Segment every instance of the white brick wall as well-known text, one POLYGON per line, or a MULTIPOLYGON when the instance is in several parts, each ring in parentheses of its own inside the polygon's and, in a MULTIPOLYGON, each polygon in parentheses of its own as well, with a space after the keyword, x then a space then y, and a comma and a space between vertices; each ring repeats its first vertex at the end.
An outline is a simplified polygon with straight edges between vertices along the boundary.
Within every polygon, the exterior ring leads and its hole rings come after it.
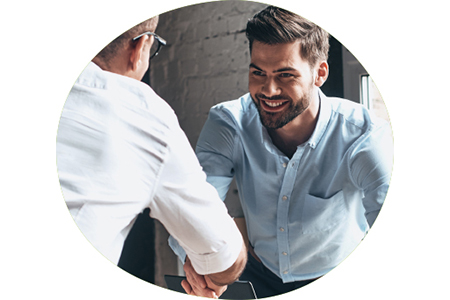
POLYGON ((244 31, 248 19, 266 6, 265 4, 243 1, 220 1, 184 7, 161 15, 159 24, 156 32, 167 40, 168 44, 152 62, 151 71, 151 84, 155 91, 167 101, 177 113, 181 125, 185 132, 194 147, 199 134, 211 106, 222 101, 235 99, 247 92, 249 55, 248 44, 244 31))
MULTIPOLYGON (((259 3, 244 1, 219 1, 185 7, 161 15, 158 27, 156 32, 167 41, 167 46, 163 48, 158 56, 152 60, 150 72, 151 84, 154 90, 171 105, 178 117, 180 124, 194 148, 211 106, 223 101, 235 99, 248 92, 248 66, 250 61, 248 43, 245 34, 247 20, 267 5, 259 3)), ((226 203, 232 216, 242 216, 242 212, 238 203, 237 191, 233 183, 226 203)))

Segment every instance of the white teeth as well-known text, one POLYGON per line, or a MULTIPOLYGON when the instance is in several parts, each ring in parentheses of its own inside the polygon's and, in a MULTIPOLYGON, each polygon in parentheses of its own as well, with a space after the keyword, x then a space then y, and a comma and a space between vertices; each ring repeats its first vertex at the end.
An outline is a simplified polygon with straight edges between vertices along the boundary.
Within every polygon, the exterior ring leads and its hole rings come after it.
POLYGON ((277 107, 283 104, 283 102, 279 102, 271 103, 264 101, 266 105, 270 106, 271 107, 277 107))

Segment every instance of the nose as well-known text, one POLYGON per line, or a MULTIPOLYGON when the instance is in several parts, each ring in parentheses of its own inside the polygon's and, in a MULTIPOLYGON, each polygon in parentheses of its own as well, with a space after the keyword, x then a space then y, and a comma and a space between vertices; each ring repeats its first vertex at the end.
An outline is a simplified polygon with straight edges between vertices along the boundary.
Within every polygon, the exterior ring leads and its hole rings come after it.
POLYGON ((273 96, 280 95, 281 93, 281 89, 276 83, 274 79, 267 77, 262 86, 261 89, 262 94, 263 94, 268 98, 272 97, 273 96))

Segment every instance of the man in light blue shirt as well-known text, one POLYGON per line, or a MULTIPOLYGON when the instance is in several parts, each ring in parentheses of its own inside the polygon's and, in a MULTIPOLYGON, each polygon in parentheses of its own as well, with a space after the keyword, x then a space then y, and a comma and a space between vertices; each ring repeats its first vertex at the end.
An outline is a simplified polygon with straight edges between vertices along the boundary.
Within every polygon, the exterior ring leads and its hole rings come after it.
MULTIPOLYGON (((240 280, 251 280, 259 298, 281 294, 305 285, 329 272, 348 256, 362 240, 379 213, 389 186, 393 157, 392 141, 390 124, 373 116, 362 106, 347 100, 327 97, 319 90, 328 77, 328 34, 316 25, 294 14, 275 7, 267 7, 248 22, 246 33, 250 43, 251 61, 249 71, 249 93, 236 100, 222 103, 212 107, 197 144, 196 153, 209 181, 224 199, 233 177, 235 177, 246 222, 249 241, 249 262, 240 280)), ((188 264, 184 266, 192 286, 202 281, 194 272, 188 264)))

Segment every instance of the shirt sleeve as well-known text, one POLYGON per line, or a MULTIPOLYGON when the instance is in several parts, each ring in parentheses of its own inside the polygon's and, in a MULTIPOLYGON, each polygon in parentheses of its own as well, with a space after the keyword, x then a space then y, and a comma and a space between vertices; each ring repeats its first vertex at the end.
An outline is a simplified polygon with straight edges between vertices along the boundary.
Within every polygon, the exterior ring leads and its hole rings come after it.
MULTIPOLYGON (((235 136, 235 131, 230 122, 226 120, 225 115, 219 108, 213 107, 210 111, 208 118, 204 125, 199 138, 196 149, 196 153, 199 161, 203 169, 207 175, 207 181, 215 188, 218 193, 220 198, 224 201, 230 185, 232 181, 234 173, 232 159, 235 136)), ((169 245, 174 252, 184 264, 186 255, 184 250, 174 236, 169 236, 169 245)))
POLYGON ((150 203, 151 216, 159 220, 191 259, 192 264, 197 273, 204 275, 224 271, 230 267, 236 260, 242 247, 242 237, 235 223, 228 214, 225 206, 219 197, 216 190, 206 181, 206 177, 184 133, 178 124, 170 131, 168 146, 170 150, 159 178, 159 183, 155 192, 154 200, 150 203))
POLYGON ((232 121, 223 110, 218 107, 213 107, 210 112, 207 120, 200 134, 196 149, 196 153, 200 163, 207 175, 207 179, 217 190, 221 199, 225 200, 226 196, 234 175, 233 153, 234 153, 235 142, 237 135, 232 121))
POLYGON ((363 204, 366 211, 365 216, 369 225, 372 226, 380 211, 385 199, 389 186, 393 164, 393 141, 391 129, 388 122, 385 125, 370 131, 362 137, 355 148, 352 152, 352 156, 350 167, 352 176, 355 184, 361 188, 364 193, 363 204))

